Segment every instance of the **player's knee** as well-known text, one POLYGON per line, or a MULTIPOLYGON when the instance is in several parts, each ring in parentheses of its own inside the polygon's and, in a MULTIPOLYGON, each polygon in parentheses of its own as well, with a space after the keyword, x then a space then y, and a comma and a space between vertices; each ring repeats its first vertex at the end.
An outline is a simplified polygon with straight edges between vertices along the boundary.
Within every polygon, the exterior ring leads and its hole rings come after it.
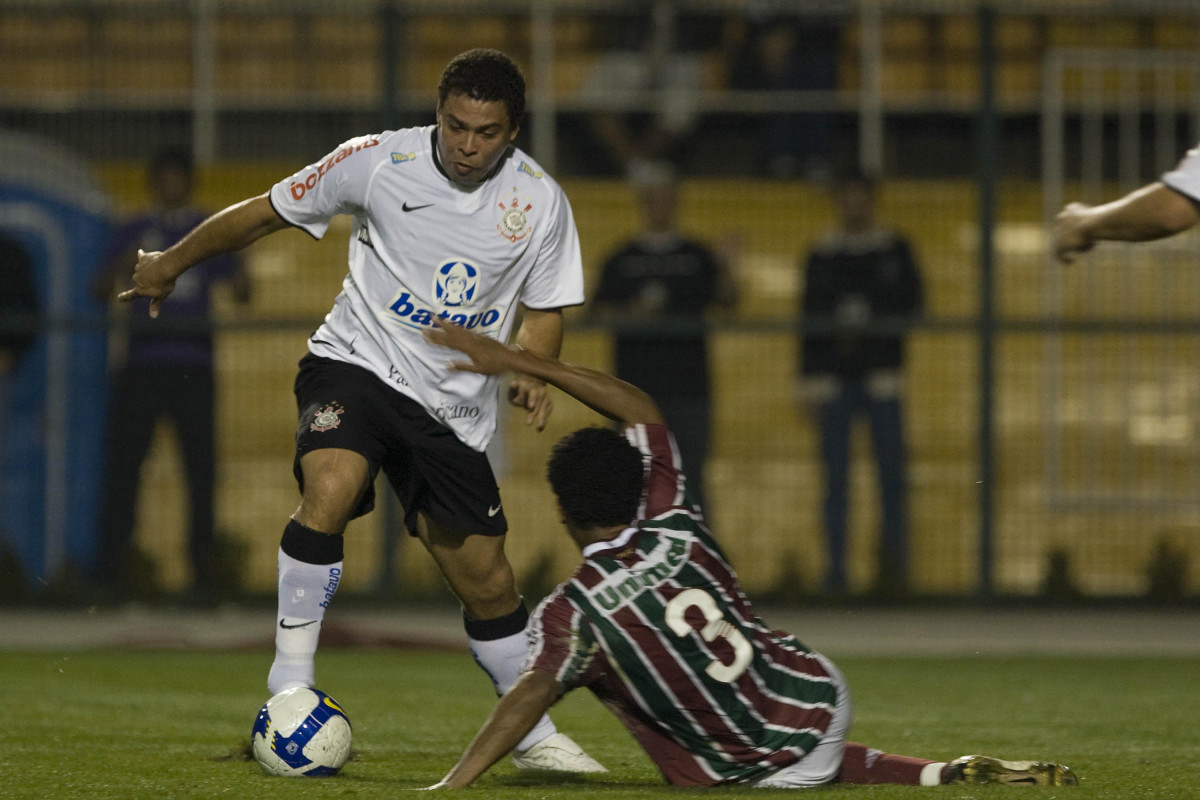
POLYGON ((520 598, 511 568, 506 561, 484 572, 481 572, 475 580, 467 581, 458 587, 459 598, 468 614, 477 619, 491 619, 509 613, 519 604, 520 598))
POLYGON ((337 473, 316 471, 313 475, 306 474, 303 495, 297 518, 305 526, 327 533, 341 533, 351 517, 364 489, 355 481, 337 473))

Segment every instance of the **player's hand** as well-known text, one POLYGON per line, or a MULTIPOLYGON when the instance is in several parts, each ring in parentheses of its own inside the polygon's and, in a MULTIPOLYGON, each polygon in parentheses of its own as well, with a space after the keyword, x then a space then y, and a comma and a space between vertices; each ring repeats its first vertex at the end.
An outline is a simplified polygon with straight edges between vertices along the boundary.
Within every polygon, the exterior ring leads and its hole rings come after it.
POLYGON ((553 408, 547 385, 541 380, 524 375, 516 375, 509 384, 509 399, 512 404, 527 410, 526 424, 535 426, 539 432, 543 431, 553 408))
POLYGON ((1075 202, 1069 204, 1057 215, 1052 233, 1052 252, 1059 261, 1065 264, 1073 263, 1077 256, 1092 249, 1095 243, 1086 231, 1086 224, 1091 207, 1082 203, 1075 202))
POLYGON ((175 283, 175 275, 167 269, 167 265, 163 259, 163 253, 159 251, 147 252, 139 249, 137 262, 132 278, 132 287, 118 294, 118 301, 129 302, 141 297, 150 297, 149 317, 156 319, 159 315, 162 302, 173 290, 175 283))
POLYGON ((455 323, 440 319, 433 328, 426 329, 423 333, 425 340, 431 343, 459 351, 468 357, 469 361, 458 361, 450 363, 449 367, 454 370, 491 375, 500 374, 512 369, 514 353, 509 347, 494 339, 474 333, 455 323))

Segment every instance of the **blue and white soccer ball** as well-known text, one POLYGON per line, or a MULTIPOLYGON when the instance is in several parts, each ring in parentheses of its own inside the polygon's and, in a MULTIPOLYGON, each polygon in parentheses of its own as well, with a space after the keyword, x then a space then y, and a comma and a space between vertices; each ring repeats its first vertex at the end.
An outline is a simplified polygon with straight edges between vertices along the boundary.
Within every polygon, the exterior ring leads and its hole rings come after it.
POLYGON ((252 750, 255 758, 265 772, 271 775, 321 777, 335 775, 350 757, 352 737, 350 722, 341 707, 331 698, 319 690, 300 687, 283 691, 268 700, 260 710, 252 728, 252 750))

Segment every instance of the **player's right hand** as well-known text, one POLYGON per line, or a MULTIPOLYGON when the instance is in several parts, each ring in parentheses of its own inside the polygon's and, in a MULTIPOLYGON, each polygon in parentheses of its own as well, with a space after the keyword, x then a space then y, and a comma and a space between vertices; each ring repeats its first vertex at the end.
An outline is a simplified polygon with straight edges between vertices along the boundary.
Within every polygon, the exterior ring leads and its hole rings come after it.
POLYGON ((162 302, 173 290, 175 283, 175 276, 168 269, 163 259, 164 253, 160 251, 145 252, 139 248, 137 261, 132 278, 132 287, 118 294, 118 301, 129 302, 141 297, 150 298, 149 316, 156 319, 159 315, 162 302))
POLYGON ((1064 264, 1073 263, 1077 256, 1094 248, 1095 241, 1087 234, 1086 225, 1091 207, 1082 203, 1074 202, 1069 204, 1057 215, 1052 233, 1051 250, 1055 257, 1064 264))

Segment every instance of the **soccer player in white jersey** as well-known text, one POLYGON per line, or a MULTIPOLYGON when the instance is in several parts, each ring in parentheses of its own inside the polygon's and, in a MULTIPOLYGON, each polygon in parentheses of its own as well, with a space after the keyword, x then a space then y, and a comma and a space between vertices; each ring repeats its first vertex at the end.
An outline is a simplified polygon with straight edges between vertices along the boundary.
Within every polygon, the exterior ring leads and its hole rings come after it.
POLYGON ((1142 187, 1110 203, 1094 206, 1076 202, 1068 204, 1057 216, 1053 232, 1052 251, 1061 262, 1070 263, 1101 241, 1143 242, 1169 237, 1194 227, 1200 220, 1200 145, 1186 154, 1175 169, 1162 176, 1161 180, 1142 187))
POLYGON ((555 445, 547 472, 567 532, 581 550, 584 563, 536 609, 530 623, 531 650, 526 672, 502 699, 457 764, 435 788, 464 788, 517 744, 562 694, 585 685, 622 721, 671 784, 687 786, 742 784, 775 788, 810 787, 834 782, 936 785, 946 783, 1073 784, 1077 779, 1067 767, 1042 761, 1008 761, 977 755, 944 762, 888 754, 845 740, 852 716, 849 692, 836 665, 789 634, 769 629, 754 613, 735 574, 689 496, 672 435, 654 401, 642 391, 609 375, 508 346, 449 323, 426 333, 427 339, 467 355, 447 354, 455 369, 494 376, 508 370, 541 378, 623 425, 625 437, 610 428, 582 428, 555 445))
MULTIPOLYGON (((421 333, 443 319, 545 356, 556 356, 561 344, 562 308, 584 302, 578 234, 565 193, 531 158, 513 145, 525 110, 525 82, 517 65, 497 50, 471 50, 450 61, 439 82, 436 124, 355 138, 261 194, 215 214, 166 251, 139 254, 132 286, 121 299, 150 298, 150 316, 155 318, 180 273, 217 253, 239 249, 268 234, 293 225, 320 239, 336 214, 352 216, 348 275, 329 315, 310 339, 295 385, 299 411, 294 470, 303 499, 286 526, 280 545, 276 655, 267 681, 271 692, 314 684, 314 660, 321 623, 342 576, 343 534, 348 521, 374 507, 373 479, 382 468, 402 502, 407 529, 424 543, 461 603, 472 652, 501 693, 513 684, 526 654, 527 613, 503 548, 507 526, 496 481, 483 450, 496 429, 498 378, 452 371, 421 333)), ((584 772, 604 770, 546 718, 525 736, 513 757, 519 766, 584 772)), ((542 380, 517 375, 508 386, 511 401, 528 410, 528 422, 542 430, 552 407, 542 380)))

